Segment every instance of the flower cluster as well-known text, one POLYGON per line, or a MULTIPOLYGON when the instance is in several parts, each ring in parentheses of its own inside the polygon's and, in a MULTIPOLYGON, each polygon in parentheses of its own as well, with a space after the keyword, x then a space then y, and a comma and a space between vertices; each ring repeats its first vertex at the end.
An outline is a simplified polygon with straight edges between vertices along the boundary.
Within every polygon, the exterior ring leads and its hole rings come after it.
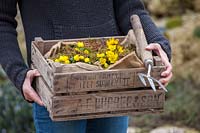
POLYGON ((105 44, 101 44, 98 48, 97 45, 93 45, 87 44, 87 45, 83 42, 77 42, 76 45, 68 45, 61 49, 61 51, 57 56, 52 59, 56 62, 58 62, 64 64, 69 64, 79 62, 83 62, 85 63, 99 65, 104 68, 108 68, 109 66, 109 65, 113 64, 121 58, 125 56, 127 54, 127 50, 123 48, 124 47, 120 45, 119 40, 114 38, 110 38, 105 41, 105 44))
POLYGON ((77 62, 83 62, 91 64, 90 57, 90 49, 85 47, 84 43, 82 42, 76 42, 78 43, 74 46, 75 45, 71 45, 65 46, 63 52, 62 52, 53 59, 56 63, 57 62, 64 64, 69 64, 77 62))
POLYGON ((106 49, 101 53, 97 53, 96 56, 98 59, 98 60, 103 67, 106 68, 110 65, 115 63, 119 58, 119 54, 120 55, 124 53, 124 49, 123 46, 119 45, 119 40, 117 39, 111 38, 107 40, 106 43, 106 49))

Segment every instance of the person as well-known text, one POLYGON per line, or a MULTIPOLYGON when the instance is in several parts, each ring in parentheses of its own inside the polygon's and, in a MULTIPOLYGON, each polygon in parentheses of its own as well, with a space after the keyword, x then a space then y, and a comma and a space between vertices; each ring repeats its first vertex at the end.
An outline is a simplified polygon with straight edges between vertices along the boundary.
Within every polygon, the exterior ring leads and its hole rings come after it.
POLYGON ((86 120, 67 121, 61 122, 52 122, 47 111, 43 105, 43 103, 31 84, 34 78, 40 75, 38 71, 30 69, 24 62, 18 46, 16 29, 17 25, 15 18, 17 11, 17 3, 20 10, 25 33, 27 52, 27 58, 29 67, 31 63, 31 41, 33 41, 35 37, 41 37, 44 39, 64 39, 71 38, 94 37, 107 36, 126 35, 129 29, 131 29, 130 18, 131 14, 137 14, 140 18, 149 44, 146 49, 149 50, 153 50, 156 54, 160 56, 167 69, 161 74, 162 78, 160 81, 165 85, 167 85, 172 76, 172 67, 170 63, 171 55, 171 50, 169 42, 163 36, 152 21, 148 13, 145 9, 143 3, 139 0, 0 0, 0 62, 4 70, 7 74, 9 78, 21 92, 21 93, 28 102, 33 102, 33 113, 34 121, 37 133, 114 133, 126 133, 128 125, 128 116, 105 118, 86 120))

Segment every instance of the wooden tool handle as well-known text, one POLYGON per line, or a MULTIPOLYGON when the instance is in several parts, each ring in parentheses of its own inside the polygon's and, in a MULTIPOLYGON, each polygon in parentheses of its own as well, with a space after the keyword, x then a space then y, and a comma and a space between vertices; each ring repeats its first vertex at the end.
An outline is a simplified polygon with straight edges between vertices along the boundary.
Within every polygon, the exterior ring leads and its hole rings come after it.
POLYGON ((132 15, 130 19, 132 26, 136 39, 137 43, 136 42, 136 47, 139 47, 136 49, 138 49, 137 53, 141 56, 141 59, 144 63, 146 68, 148 68, 149 63, 152 67, 153 65, 153 61, 152 52, 150 51, 145 50, 146 46, 148 45, 143 29, 140 19, 138 15, 132 15))

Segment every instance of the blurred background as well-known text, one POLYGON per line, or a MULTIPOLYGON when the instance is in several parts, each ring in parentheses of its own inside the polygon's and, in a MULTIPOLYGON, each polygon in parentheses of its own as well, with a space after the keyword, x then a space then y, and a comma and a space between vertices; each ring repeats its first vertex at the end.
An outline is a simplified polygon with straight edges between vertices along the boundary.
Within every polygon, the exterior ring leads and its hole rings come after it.
MULTIPOLYGON (((156 133, 200 133, 200 5, 200 0, 143 0, 147 9, 152 17, 154 21, 164 35, 170 40, 172 48, 172 56, 173 72, 174 76, 171 82, 167 87, 169 91, 166 96, 165 113, 155 115, 144 115, 130 118, 130 124, 129 133, 149 133, 147 132, 156 133)), ((18 132, 23 133, 30 133, 35 132, 32 117, 32 109, 31 105, 25 102, 7 78, 0 67, 0 133, 14 133, 18 132)), ((18 22, 18 38, 21 50, 25 59, 26 57, 23 29, 19 15, 16 18, 18 22)))

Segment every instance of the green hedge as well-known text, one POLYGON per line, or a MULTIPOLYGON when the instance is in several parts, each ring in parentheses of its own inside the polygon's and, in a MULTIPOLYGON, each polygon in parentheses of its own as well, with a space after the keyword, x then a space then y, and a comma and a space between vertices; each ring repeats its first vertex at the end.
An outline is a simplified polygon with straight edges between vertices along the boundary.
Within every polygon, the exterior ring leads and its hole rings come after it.
POLYGON ((6 78, 4 74, 0 68, 0 110, 0 132, 2 132, 6 131, 6 133, 18 133, 16 132, 23 133, 28 132, 28 133, 32 132, 31 133, 35 132, 34 130, 34 126, 32 116, 32 109, 31 105, 24 101, 20 94, 16 90, 16 89, 6 78))

